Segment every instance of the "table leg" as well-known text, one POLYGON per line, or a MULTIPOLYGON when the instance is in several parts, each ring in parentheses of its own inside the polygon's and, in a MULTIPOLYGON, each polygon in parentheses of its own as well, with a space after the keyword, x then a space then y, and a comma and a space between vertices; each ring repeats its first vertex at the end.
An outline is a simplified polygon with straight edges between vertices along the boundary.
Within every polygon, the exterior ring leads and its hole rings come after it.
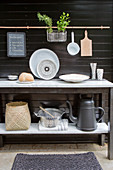
POLYGON ((108 158, 111 160, 113 160, 113 88, 111 88, 110 91, 110 108, 108 118, 108 125, 109 129, 108 138, 108 158))
MULTIPOLYGON (((105 110, 105 93, 102 93, 101 96, 100 100, 102 108, 105 110)), ((103 134, 101 135, 100 136, 100 145, 103 146, 104 146, 105 140, 105 135, 103 134)), ((103 121, 105 121, 105 115, 102 120, 103 121)))
POLYGON ((3 147, 3 137, 4 136, 0 135, 0 147, 3 147))

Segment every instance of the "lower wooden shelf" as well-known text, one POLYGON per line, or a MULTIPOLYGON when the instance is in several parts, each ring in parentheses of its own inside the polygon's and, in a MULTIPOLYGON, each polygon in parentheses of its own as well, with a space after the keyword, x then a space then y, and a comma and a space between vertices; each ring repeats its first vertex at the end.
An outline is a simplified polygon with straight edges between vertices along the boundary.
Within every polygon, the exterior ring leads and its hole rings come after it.
POLYGON ((38 123, 31 123, 30 128, 27 130, 11 131, 6 131, 5 128, 5 123, 0 123, 0 135, 10 135, 14 134, 18 135, 16 134, 20 135, 19 134, 23 135, 21 134, 25 135, 40 134, 104 134, 108 133, 108 127, 106 123, 102 122, 103 123, 97 123, 97 129, 93 131, 82 131, 77 129, 74 123, 69 123, 69 125, 68 130, 64 131, 54 131, 50 129, 49 131, 45 130, 46 131, 40 131, 38 128, 38 123))

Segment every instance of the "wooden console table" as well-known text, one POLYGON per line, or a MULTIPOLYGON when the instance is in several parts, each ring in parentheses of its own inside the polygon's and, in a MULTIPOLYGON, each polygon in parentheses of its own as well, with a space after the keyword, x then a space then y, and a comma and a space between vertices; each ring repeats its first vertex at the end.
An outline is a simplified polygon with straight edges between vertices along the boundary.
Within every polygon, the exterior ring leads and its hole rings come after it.
POLYGON ((113 159, 113 83, 110 82, 106 80, 99 81, 97 80, 89 80, 79 83, 70 83, 59 80, 60 79, 47 81, 43 80, 34 80, 36 81, 30 84, 21 84, 17 82, 19 81, 10 81, 2 79, 0 79, 0 94, 8 94, 12 93, 27 94, 31 93, 40 94, 44 93, 46 94, 50 93, 51 94, 65 94, 63 93, 70 94, 101 94, 101 98, 102 100, 101 105, 104 109, 105 105, 105 94, 106 92, 109 96, 109 107, 108 120, 108 124, 107 124, 103 122, 98 124, 98 128, 94 131, 90 132, 84 132, 76 129, 76 127, 70 124, 68 130, 66 131, 39 131, 37 127, 37 124, 33 123, 31 125, 29 130, 25 131, 6 131, 5 128, 5 124, 1 122, 0 125, 0 143, 1 147, 3 142, 2 137, 4 135, 18 134, 16 135, 25 134, 32 134, 36 135, 43 134, 89 134, 108 134, 108 157, 109 159, 113 159))

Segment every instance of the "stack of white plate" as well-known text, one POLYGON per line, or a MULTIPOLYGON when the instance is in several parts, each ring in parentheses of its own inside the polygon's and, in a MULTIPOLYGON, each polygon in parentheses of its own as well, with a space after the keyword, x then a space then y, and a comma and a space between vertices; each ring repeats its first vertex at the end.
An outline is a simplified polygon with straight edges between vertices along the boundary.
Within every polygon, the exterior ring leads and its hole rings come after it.
POLYGON ((55 77, 59 69, 60 64, 59 61, 59 60, 56 54, 52 51, 48 49, 43 48, 43 49, 36 50, 32 55, 29 62, 30 68, 33 74, 37 77, 42 79, 49 80, 55 77))

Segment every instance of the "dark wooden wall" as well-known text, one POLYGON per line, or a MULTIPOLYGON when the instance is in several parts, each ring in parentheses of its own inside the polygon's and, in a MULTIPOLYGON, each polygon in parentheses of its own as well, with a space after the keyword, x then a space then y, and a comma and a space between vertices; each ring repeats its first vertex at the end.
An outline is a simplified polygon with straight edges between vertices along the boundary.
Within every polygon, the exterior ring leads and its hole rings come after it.
MULTIPOLYGON (((29 59, 32 53, 36 50, 42 48, 48 48, 54 51, 58 55, 60 62, 60 70, 57 76, 61 74, 70 73, 81 73, 85 74, 90 75, 90 70, 89 63, 94 62, 98 62, 98 68, 104 68, 105 72, 104 77, 110 80, 113 80, 113 76, 112 75, 113 71, 112 67, 113 63, 112 64, 113 59, 112 54, 112 0, 89 0, 91 1, 85 0, 64 0, 60 1, 58 0, 50 1, 52 0, 47 1, 41 0, 38 1, 34 0, 19 0, 21 1, 7 0, 5 1, 1 0, 0 5, 0 25, 7 26, 35 26, 44 25, 44 23, 38 21, 37 16, 38 11, 42 13, 42 14, 46 14, 53 18, 53 25, 56 25, 56 22, 59 18, 63 11, 69 13, 71 21, 70 25, 81 26, 96 26, 107 25, 111 27, 111 29, 105 30, 88 30, 89 37, 93 42, 93 57, 81 57, 80 53, 75 56, 71 56, 67 53, 66 48, 71 39, 70 34, 72 30, 68 30, 68 38, 67 42, 63 43, 50 43, 46 41, 46 32, 43 28, 42 30, 36 29, 32 29, 28 30, 26 29, 22 30, 18 29, 0 29, 0 77, 7 77, 7 75, 12 73, 19 74, 24 71, 30 72, 29 65, 29 59), (24 58, 7 58, 7 32, 25 32, 26 34, 27 52, 27 56, 24 58)), ((75 33, 75 40, 80 46, 80 40, 84 38, 84 30, 73 30, 75 33)))

